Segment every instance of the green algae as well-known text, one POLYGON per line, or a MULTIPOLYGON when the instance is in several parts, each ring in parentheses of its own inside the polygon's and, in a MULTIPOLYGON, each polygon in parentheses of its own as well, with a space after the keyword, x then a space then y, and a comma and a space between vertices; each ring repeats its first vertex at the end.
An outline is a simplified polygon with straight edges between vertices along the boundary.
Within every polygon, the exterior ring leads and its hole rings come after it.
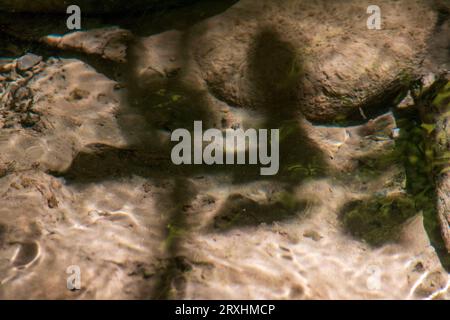
POLYGON ((387 242, 397 240, 403 223, 416 214, 415 205, 413 200, 405 194, 396 194, 387 196, 377 195, 367 200, 356 200, 349 203, 343 208, 343 222, 346 228, 352 235, 362 239, 373 246, 381 245, 387 242))
POLYGON ((442 125, 441 121, 435 118, 436 114, 429 109, 429 104, 439 114, 438 118, 444 116, 449 107, 446 98, 450 89, 450 85, 438 80, 434 85, 427 89, 420 88, 420 94, 416 99, 419 103, 422 110, 416 110, 412 116, 400 118, 397 123, 401 129, 401 134, 396 143, 396 151, 405 168, 407 179, 406 188, 409 195, 413 201, 416 209, 422 212, 424 220, 424 225, 431 243, 438 254, 444 267, 450 270, 450 255, 448 254, 441 236, 440 225, 437 215, 437 200, 434 180, 436 176, 443 173, 449 163, 450 153, 439 149, 447 144, 447 136, 439 129, 442 125))

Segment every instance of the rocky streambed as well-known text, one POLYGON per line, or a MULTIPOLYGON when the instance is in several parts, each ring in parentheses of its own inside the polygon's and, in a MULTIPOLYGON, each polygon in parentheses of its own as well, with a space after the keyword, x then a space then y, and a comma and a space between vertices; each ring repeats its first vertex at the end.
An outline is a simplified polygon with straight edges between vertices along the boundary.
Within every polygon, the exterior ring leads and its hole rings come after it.
POLYGON ((138 17, 131 6, 141 7, 139 1, 129 2, 130 18, 115 15, 119 2, 106 9, 88 5, 84 31, 66 33, 63 5, 52 6, 52 18, 43 23, 51 1, 27 7, 0 2, 3 19, 0 25, 0 127, 0 297, 4 299, 30 298, 113 299, 255 299, 448 299, 450 259, 445 234, 446 212, 446 143, 438 139, 446 135, 445 111, 448 105, 449 31, 448 7, 445 1, 377 1, 382 9, 383 29, 367 30, 367 3, 359 1, 237 1, 193 1, 183 6, 153 7, 138 17), (267 128, 280 129, 280 170, 276 176, 263 177, 255 165, 217 166, 198 165, 174 166, 170 158, 170 134, 177 128, 191 129, 196 119, 209 129, 267 128), (81 273, 81 290, 67 290, 67 269, 77 265, 81 273))

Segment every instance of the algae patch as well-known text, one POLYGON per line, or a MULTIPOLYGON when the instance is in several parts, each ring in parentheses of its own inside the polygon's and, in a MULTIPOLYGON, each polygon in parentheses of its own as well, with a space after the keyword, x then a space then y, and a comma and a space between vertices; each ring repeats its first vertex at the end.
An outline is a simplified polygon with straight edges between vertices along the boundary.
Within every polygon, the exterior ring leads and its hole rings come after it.
POLYGON ((368 243, 375 246, 381 245, 387 242, 397 240, 402 224, 416 213, 414 202, 407 196, 400 193, 395 195, 381 196, 375 196, 367 200, 356 200, 349 203, 342 209, 343 218, 343 222, 347 230, 354 236, 362 239, 368 243))

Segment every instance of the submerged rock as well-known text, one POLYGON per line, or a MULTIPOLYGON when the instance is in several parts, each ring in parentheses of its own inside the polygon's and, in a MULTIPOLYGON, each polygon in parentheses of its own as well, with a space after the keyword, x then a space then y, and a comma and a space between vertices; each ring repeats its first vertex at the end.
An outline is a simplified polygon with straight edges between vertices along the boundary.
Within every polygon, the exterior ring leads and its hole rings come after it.
POLYGON ((183 51, 182 73, 189 83, 197 83, 216 97, 232 106, 275 112, 286 109, 302 112, 309 120, 320 122, 350 119, 363 119, 394 103, 420 72, 421 62, 427 50, 427 40, 437 22, 437 14, 427 1, 398 1, 384 0, 378 3, 382 10, 382 30, 367 30, 367 5, 358 1, 335 2, 321 1, 312 3, 308 1, 256 1, 242 0, 224 13, 206 20, 179 34, 178 46, 174 41, 173 33, 168 32, 145 39, 135 49, 141 50, 136 67, 136 77, 144 84, 164 74, 157 70, 166 68, 171 69, 171 60, 164 57, 176 56, 183 51))
POLYGON ((43 38, 42 41, 51 46, 64 50, 71 50, 83 52, 87 54, 93 54, 98 55, 105 59, 122 63, 126 62, 126 57, 127 43, 131 38, 131 32, 115 27, 109 27, 111 28, 94 29, 94 30, 74 32, 61 36, 52 35, 43 38))

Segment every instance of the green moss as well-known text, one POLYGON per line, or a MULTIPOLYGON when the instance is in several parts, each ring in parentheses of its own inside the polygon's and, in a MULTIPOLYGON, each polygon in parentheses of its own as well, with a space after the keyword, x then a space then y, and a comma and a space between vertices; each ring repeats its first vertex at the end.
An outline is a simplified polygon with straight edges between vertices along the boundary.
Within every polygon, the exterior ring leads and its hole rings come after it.
POLYGON ((447 82, 447 83, 438 93, 432 102, 434 106, 438 107, 442 110, 448 111, 448 109, 450 105, 450 82, 447 82))
MULTIPOLYGON (((437 152, 436 148, 438 145, 435 141, 446 142, 447 136, 439 137, 440 133, 435 130, 441 126, 440 122, 435 120, 432 110, 420 116, 417 111, 417 113, 407 118, 401 118, 397 120, 398 125, 401 129, 401 134, 399 138, 396 142, 396 153, 398 157, 404 164, 407 179, 406 188, 409 195, 412 200, 417 211, 422 211, 424 219, 424 225, 432 244, 439 256, 442 264, 445 268, 450 269, 450 256, 447 252, 441 236, 439 220, 437 219, 435 186, 433 180, 437 170, 442 170, 450 157, 450 153, 446 152, 437 152)), ((420 89, 417 100, 419 100, 428 108, 429 102, 433 101, 433 106, 445 116, 444 112, 448 111, 448 105, 442 105, 448 103, 443 96, 450 86, 448 85, 437 83, 427 90, 420 89)))
POLYGON ((164 244, 166 248, 170 248, 176 243, 178 239, 182 238, 186 233, 186 231, 182 227, 170 224, 168 225, 167 226, 167 233, 168 233, 164 244))
POLYGON ((156 109, 169 109, 173 107, 177 107, 179 103, 184 102, 186 99, 183 95, 177 92, 169 92, 165 89, 162 89, 158 91, 153 95, 152 94, 151 101, 152 101, 151 108, 156 109))
POLYGON ((413 216, 416 212, 414 200, 403 194, 399 194, 394 196, 376 196, 367 200, 359 200, 351 202, 344 207, 343 212, 343 222, 347 230, 353 235, 364 240, 371 245, 377 246, 390 241, 395 241, 400 233, 399 232, 403 223, 409 218, 413 216))
POLYGON ((269 224, 278 221, 289 219, 293 217, 304 210, 307 202, 296 199, 295 195, 288 192, 281 192, 275 196, 272 200, 267 203, 261 203, 239 194, 234 194, 229 197, 224 205, 214 219, 214 228, 223 231, 229 230, 237 227, 256 226, 262 223, 269 224))
POLYGON ((315 165, 311 163, 306 163, 308 164, 296 164, 290 165, 287 167, 287 171, 289 172, 292 177, 301 178, 305 178, 309 177, 310 178, 319 176, 323 174, 324 170, 319 166, 315 165))
POLYGON ((288 210, 292 212, 298 209, 299 207, 299 202, 295 195, 289 192, 280 192, 276 197, 276 202, 280 203, 282 208, 286 208, 288 210))
POLYGON ((285 141, 286 139, 298 130, 298 121, 296 120, 291 120, 289 121, 284 121, 280 127, 280 131, 279 140, 281 142, 285 141))

